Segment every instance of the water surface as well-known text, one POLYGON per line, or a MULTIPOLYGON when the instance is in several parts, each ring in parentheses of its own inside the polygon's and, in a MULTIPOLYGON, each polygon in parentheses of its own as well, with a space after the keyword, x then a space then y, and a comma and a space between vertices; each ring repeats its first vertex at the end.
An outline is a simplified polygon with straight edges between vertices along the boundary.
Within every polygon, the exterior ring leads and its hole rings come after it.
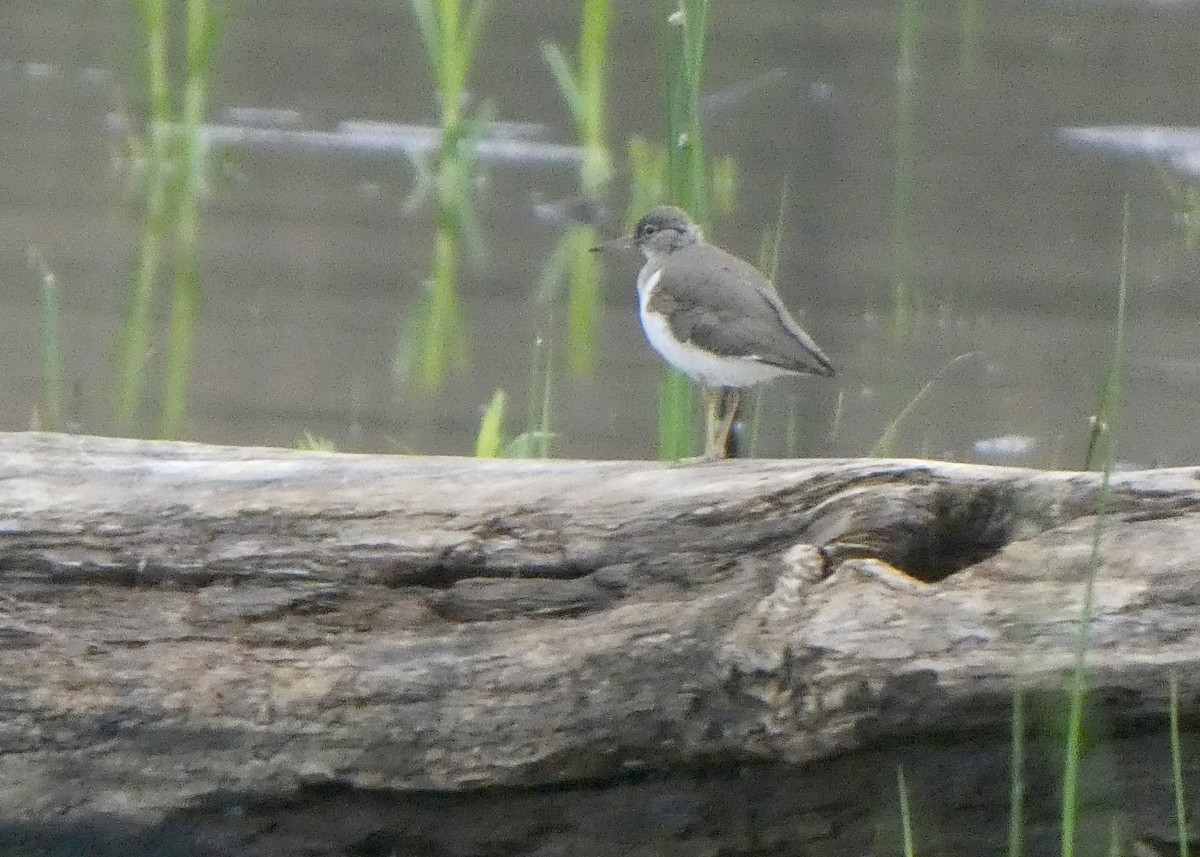
MULTIPOLYGON (((1123 196, 1131 198, 1129 361, 1120 426, 1121 459, 1137 465, 1189 463, 1200 448, 1197 265, 1164 170, 1147 160, 1071 145, 1059 128, 1121 124, 1182 125, 1194 122, 1200 13, 1190 4, 925 3, 914 69, 898 78, 897 8, 875 2, 713 3, 707 83, 715 93, 767 74, 767 83, 709 116, 709 149, 738 164, 737 207, 715 224, 710 238, 752 259, 777 214, 781 181, 791 185, 778 287, 843 374, 770 387, 759 434, 763 454, 784 454, 793 413, 802 455, 867 454, 905 403, 957 355, 978 352, 954 364, 912 411, 893 447, 898 454, 1078 467, 1112 338, 1123 196), (904 274, 918 310, 898 332, 894 283, 904 274), (897 147, 900 85, 912 98, 908 159, 897 147), (898 179, 913 191, 898 228, 894 200, 898 179), (971 5, 983 16, 964 30, 961 13, 971 5)), ((570 161, 488 162, 477 204, 488 255, 482 265, 464 267, 459 285, 471 334, 470 369, 433 394, 393 379, 395 341, 431 272, 434 218, 428 204, 406 212, 417 174, 402 154, 338 148, 245 145, 226 150, 204 207, 201 252, 204 301, 185 438, 204 441, 291 445, 307 431, 352 450, 470 453, 482 408, 497 387, 509 391, 513 432, 525 415, 538 275, 564 227, 534 217, 531 201, 575 194, 578 179, 570 161)), ((15 0, 0 36, 0 405, 0 428, 29 427, 40 394, 41 336, 29 247, 37 247, 62 287, 74 427, 100 433, 110 430, 113 363, 140 227, 136 190, 116 171, 121 139, 105 118, 115 111, 140 116, 138 37, 127 4, 15 0)), ((300 3, 266 1, 236 6, 224 28, 213 88, 213 123, 234 122, 246 109, 279 111, 302 128, 328 131, 349 120, 431 124, 438 113, 410 6, 402 2, 300 3)), ((639 259, 608 259, 594 373, 576 378, 566 370, 565 340, 554 341, 553 450, 571 457, 654 457, 660 365, 640 336, 632 286, 639 259)), ((473 89, 504 120, 546 125, 545 143, 573 144, 573 125, 541 57, 539 41, 550 38, 574 51, 576 14, 573 3, 498 3, 480 49, 473 89)), ((610 138, 619 167, 630 135, 661 136, 661 87, 653 4, 618 4, 611 65, 610 138)), ((627 190, 618 178, 609 203, 620 218, 627 190)), ((143 430, 155 425, 151 401, 143 430)))

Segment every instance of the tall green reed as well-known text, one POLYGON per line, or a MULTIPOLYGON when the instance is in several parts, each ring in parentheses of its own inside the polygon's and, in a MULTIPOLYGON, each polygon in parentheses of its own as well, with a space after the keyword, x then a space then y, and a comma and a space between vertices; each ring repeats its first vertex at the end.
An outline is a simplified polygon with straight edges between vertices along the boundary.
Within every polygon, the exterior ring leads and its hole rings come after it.
POLYGON ((467 113, 467 85, 486 15, 487 0, 413 0, 414 13, 438 94, 442 140, 432 172, 436 208, 433 271, 426 289, 420 297, 417 311, 398 339, 393 373, 400 379, 415 376, 420 386, 430 390, 439 388, 450 370, 462 370, 467 364, 468 341, 465 317, 457 289, 459 259, 464 239, 476 239, 479 233, 473 210, 473 182, 476 170, 476 147, 490 120, 487 107, 467 113))
POLYGON ((148 141, 144 149, 144 218, 129 306, 119 348, 115 416, 119 431, 131 431, 135 422, 144 386, 151 337, 151 320, 163 244, 166 238, 169 217, 168 194, 172 107, 167 65, 167 8, 164 0, 138 0, 137 9, 145 41, 144 74, 149 97, 148 141))
POLYGON ((890 304, 881 370, 886 402, 890 411, 901 409, 909 396, 903 367, 910 365, 909 352, 911 335, 919 309, 919 300, 914 277, 915 238, 913 226, 917 199, 918 148, 917 144, 918 92, 923 15, 921 0, 901 0, 897 20, 897 55, 894 90, 895 104, 892 179, 890 207, 890 304))
MULTIPOLYGON (((580 192, 587 201, 600 202, 613 174, 612 160, 605 139, 605 107, 609 33, 611 20, 610 0, 584 0, 580 29, 577 66, 573 67, 562 50, 551 42, 542 42, 542 52, 574 119, 583 153, 580 169, 580 192)), ((567 329, 567 352, 569 369, 576 375, 588 374, 594 369, 596 332, 599 324, 600 297, 600 262, 590 250, 597 242, 596 229, 590 224, 572 223, 559 243, 569 255, 569 262, 564 268, 568 282, 567 329)))
POLYGON ((485 0, 435 0, 412 0, 418 26, 440 99, 441 125, 444 133, 451 138, 461 135, 466 120, 465 107, 467 83, 484 22, 487 6, 485 0))
POLYGON ((174 274, 165 371, 158 430, 161 437, 176 437, 182 429, 200 311, 199 252, 199 205, 205 191, 207 157, 202 126, 206 115, 209 85, 222 17, 207 0, 187 0, 182 93, 175 95, 168 67, 168 18, 172 4, 167 0, 135 0, 145 46, 144 73, 149 102, 146 145, 138 147, 145 159, 138 166, 144 180, 143 226, 124 326, 118 348, 114 417, 119 431, 128 432, 135 429, 146 383, 151 345, 154 304, 168 243, 173 241, 172 269, 174 274))
POLYGON ((205 189, 206 154, 201 127, 206 113, 209 75, 217 40, 218 20, 206 0, 188 0, 184 98, 178 140, 175 239, 175 272, 170 321, 170 334, 159 428, 160 437, 175 437, 180 433, 185 415, 187 392, 200 313, 199 248, 199 204, 205 189))
POLYGON ((555 43, 543 42, 541 46, 543 54, 576 123, 577 135, 584 152, 581 167, 581 191, 590 199, 598 198, 606 189, 613 172, 612 160, 605 139, 606 70, 608 62, 608 37, 611 23, 610 0, 584 0, 578 48, 578 64, 574 69, 562 50, 555 43))
MULTIPOLYGON (((707 27, 708 0, 682 0, 663 4, 666 25, 661 28, 660 39, 665 66, 666 102, 667 185, 670 198, 689 212, 702 229, 709 226, 708 185, 700 107, 707 27)), ((693 390, 686 377, 672 369, 667 369, 659 404, 659 457, 672 460, 689 456, 696 445, 693 415, 693 390)))
POLYGON ((1123 200, 1120 269, 1118 280, 1115 326, 1111 353, 1094 425, 1103 425, 1103 432, 1094 431, 1089 442, 1089 465, 1094 451, 1102 472, 1087 572, 1085 579, 1073 667, 1069 687, 1069 704, 1061 802, 1061 826, 1060 857, 1074 857, 1080 800, 1080 780, 1079 775, 1084 734, 1084 714, 1088 691, 1087 658, 1091 640, 1091 627, 1096 581, 1103 559, 1103 538, 1108 512, 1111 476, 1116 462, 1121 384, 1124 371, 1130 212, 1129 199, 1127 195, 1123 200))
POLYGON ((688 211, 698 224, 709 226, 707 171, 700 106, 700 98, 706 45, 708 0, 682 0, 681 4, 670 3, 667 8, 675 8, 667 17, 667 25, 662 34, 667 83, 666 100, 667 119, 668 187, 673 200, 688 211))

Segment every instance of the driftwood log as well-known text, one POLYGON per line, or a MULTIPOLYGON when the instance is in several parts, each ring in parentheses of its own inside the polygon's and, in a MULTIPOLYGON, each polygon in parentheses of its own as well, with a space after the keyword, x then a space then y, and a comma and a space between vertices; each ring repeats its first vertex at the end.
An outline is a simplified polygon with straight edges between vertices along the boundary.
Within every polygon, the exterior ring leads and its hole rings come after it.
POLYGON ((1194 724, 1200 701, 1200 469, 1118 473, 1103 495, 1100 476, 905 460, 746 461, 677 467, 641 462, 508 462, 333 454, 13 433, 0 438, 0 851, 6 853, 461 855, 900 854, 899 767, 922 854, 1003 854, 1008 837, 1014 700, 1024 706, 1023 854, 1057 853, 1063 701, 1079 636, 1084 580, 1096 568, 1088 658, 1090 687, 1080 853, 1104 853, 1113 832, 1150 854, 1175 837, 1167 725, 1169 676, 1178 676, 1186 793, 1200 793, 1194 724))

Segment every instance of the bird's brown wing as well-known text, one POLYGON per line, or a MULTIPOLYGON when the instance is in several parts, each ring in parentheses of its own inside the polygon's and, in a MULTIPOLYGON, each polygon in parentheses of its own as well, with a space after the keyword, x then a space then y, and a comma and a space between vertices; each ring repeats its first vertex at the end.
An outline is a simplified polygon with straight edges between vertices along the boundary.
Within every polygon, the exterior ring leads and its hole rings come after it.
POLYGON ((721 252, 716 266, 710 253, 703 266, 689 267, 687 258, 671 260, 686 263, 674 267, 679 274, 689 276, 689 288, 683 298, 668 296, 678 293, 660 284, 652 299, 671 319, 673 333, 680 339, 721 355, 757 360, 792 372, 829 376, 835 371, 829 359, 806 332, 795 322, 766 278, 749 264, 731 255, 721 252))

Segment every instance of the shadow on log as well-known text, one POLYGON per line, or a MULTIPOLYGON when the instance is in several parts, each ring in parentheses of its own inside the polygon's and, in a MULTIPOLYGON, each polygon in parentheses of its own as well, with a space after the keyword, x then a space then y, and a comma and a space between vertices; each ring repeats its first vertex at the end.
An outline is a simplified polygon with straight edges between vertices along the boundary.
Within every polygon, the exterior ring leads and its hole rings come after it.
MULTIPOLYGON (((309 453, 36 434, 0 434, 0 849, 7 853, 458 855, 899 854, 897 766, 903 763, 923 854, 999 854, 1007 850, 1012 703, 1019 690, 1028 713, 1023 827, 1027 854, 1057 853, 1062 694, 1072 663, 1100 499, 1100 477, 909 460, 740 461, 682 468, 643 462, 508 462, 309 453)), ((1169 673, 1178 674, 1186 724, 1200 711, 1200 470, 1180 469, 1115 475, 1103 524, 1089 659, 1092 693, 1080 853, 1106 853, 1112 832, 1152 849, 1175 835, 1166 721, 1169 673)), ((1185 732, 1186 793, 1197 795, 1199 748, 1185 732)))

